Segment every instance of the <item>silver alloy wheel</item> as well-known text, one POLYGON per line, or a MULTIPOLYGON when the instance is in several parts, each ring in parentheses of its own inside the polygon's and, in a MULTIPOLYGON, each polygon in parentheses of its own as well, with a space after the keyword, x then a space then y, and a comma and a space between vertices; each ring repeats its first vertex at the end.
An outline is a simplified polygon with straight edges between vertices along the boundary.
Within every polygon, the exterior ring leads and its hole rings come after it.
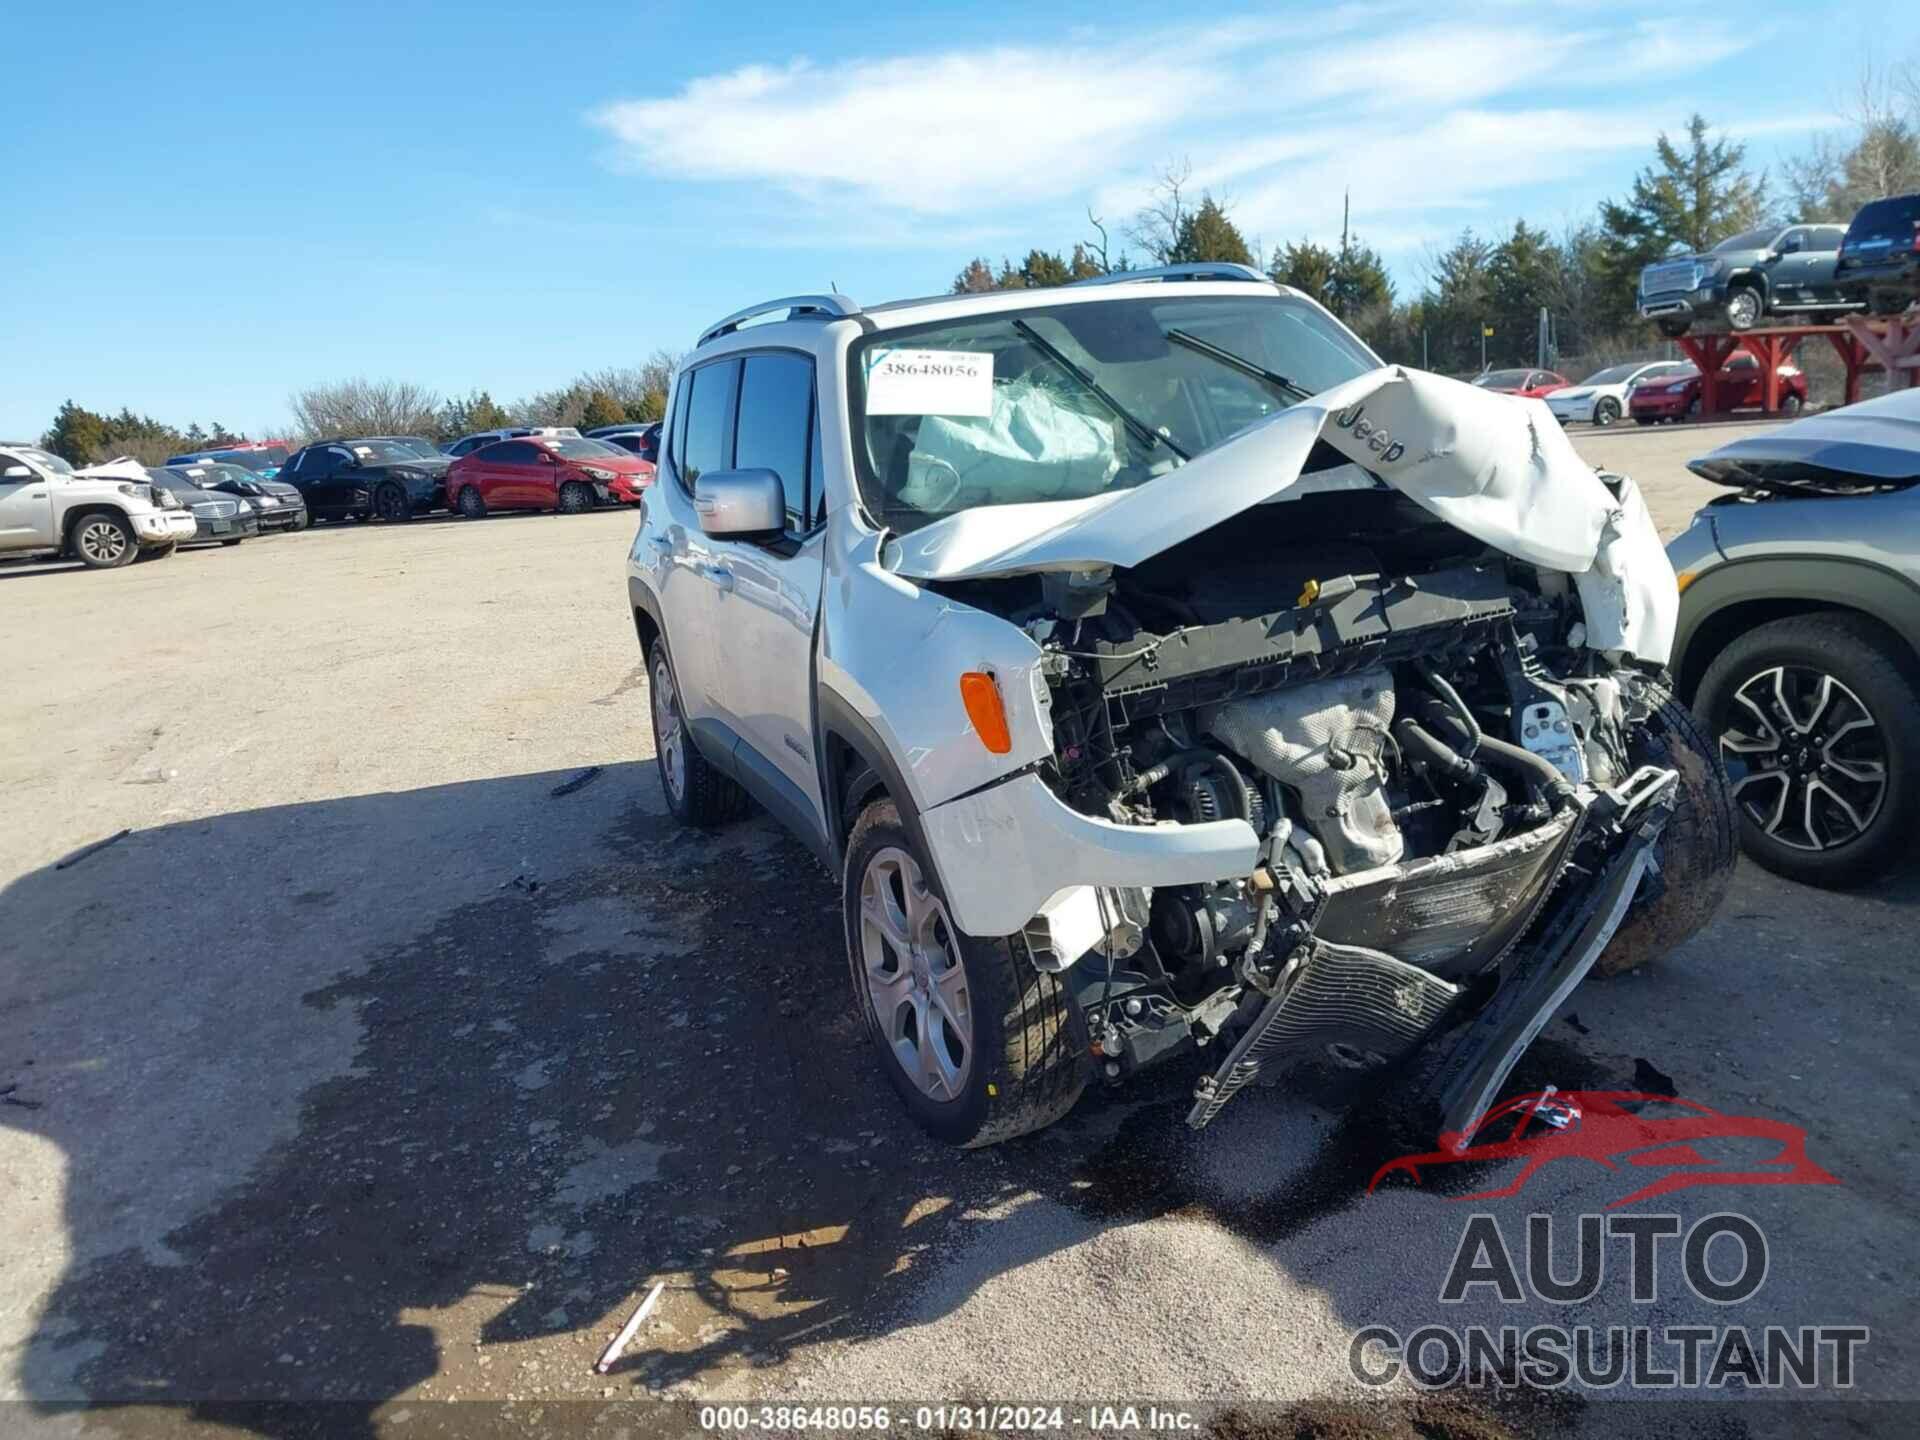
POLYGON ((657 757, 664 787, 671 802, 677 805, 682 797, 686 780, 686 739, 683 719, 677 701, 677 692, 670 667, 664 659, 655 663, 651 686, 657 757))
POLYGON ((1858 839, 1876 820, 1888 792, 1887 753, 1881 730, 1869 710, 1850 689, 1832 676, 1808 667, 1780 665, 1756 673, 1735 690, 1719 741, 1720 753, 1733 781, 1732 794, 1742 811, 1772 840, 1795 850, 1818 852, 1858 839))
POLYGON ((861 970, 872 1009, 895 1062, 922 1093, 935 1101, 951 1101, 961 1096, 971 1071, 973 1041, 970 991, 957 940, 941 901, 932 893, 916 860, 904 850, 891 847, 876 852, 867 864, 860 891, 861 970))
POLYGON ((1743 286, 1734 290, 1727 302, 1727 312, 1729 323, 1733 328, 1743 330, 1751 327, 1759 320, 1761 313, 1760 296, 1752 288, 1743 286))
POLYGON ((116 523, 104 517, 96 517, 82 523, 76 540, 77 546, 85 557, 101 565, 113 564, 123 557, 130 543, 123 529, 116 523))

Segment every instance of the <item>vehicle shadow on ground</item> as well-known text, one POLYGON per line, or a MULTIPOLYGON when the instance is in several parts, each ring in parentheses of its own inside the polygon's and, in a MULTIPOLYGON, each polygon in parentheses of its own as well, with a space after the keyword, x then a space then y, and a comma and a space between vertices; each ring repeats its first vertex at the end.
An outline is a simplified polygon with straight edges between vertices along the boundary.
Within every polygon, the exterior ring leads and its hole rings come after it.
MULTIPOLYGON (((1283 1180, 1224 1197, 1200 1178, 1207 1146, 1244 1143, 1245 1135, 1195 1137, 1181 1124, 1192 1065, 1090 1097, 1061 1127, 990 1152, 956 1153, 922 1139, 893 1101, 850 1004, 836 885, 805 852, 760 819, 713 836, 681 831, 638 802, 584 842, 602 860, 548 880, 524 874, 449 907, 422 933, 357 954, 342 948, 335 977, 315 985, 275 978, 272 951, 240 946, 170 954, 167 935, 88 927, 117 866, 167 865, 193 875, 213 842, 302 871, 318 848, 400 811, 451 851, 466 843, 463 814, 505 816, 553 804, 554 776, 526 776, 237 814, 138 834, 101 855, 95 884, 43 868, 0 894, 0 934, 18 914, 83 942, 34 956, 36 996, 112 985, 117 1028, 75 1040, 36 1024, 31 998, 13 1040, 76 1063, 82 1044, 133 1076, 166 1066, 184 1037, 138 1020, 164 1009, 180 964, 213 968, 212 990, 280 985, 307 1025, 356 1017, 352 1062, 300 1093, 294 1129, 154 1245, 115 1245, 99 1234, 102 1189, 136 1207, 170 1182, 101 1149, 96 1115, 49 1092, 41 1109, 0 1108, 0 1123, 57 1145, 67 1158, 68 1249, 85 1258, 60 1277, 18 1362, 20 1387, 48 1413, 74 1402, 168 1406, 270 1435, 376 1433, 380 1408, 395 1398, 640 1396, 788 1364, 828 1341, 882 1334, 912 1300, 917 1323, 967 1299, 968 1285, 928 1300, 927 1266, 1002 1220, 995 1204, 1037 1195, 1104 1227, 1160 1216, 1203 1215, 1258 1243, 1283 1242, 1361 1197, 1376 1164, 1410 1147, 1388 1124, 1311 1118, 1320 1140, 1283 1180), (655 1277, 670 1284, 659 1322, 607 1378, 590 1372, 597 1350, 655 1277), (100 970, 101 948, 125 940, 155 948, 147 964, 100 970), (442 1347, 436 1317, 480 1343, 442 1347), (336 1401, 319 1415, 273 1404, 336 1401)), ((1599 1088, 1628 1079, 1567 1038, 1539 1042, 1513 1083, 1599 1088)), ((261 903, 326 943, 331 895, 268 892, 261 903)), ((1020 1226, 994 1254, 996 1271, 1021 1265, 1085 1232, 1020 1226)), ((1250 1134, 1312 1109, 1295 1095, 1270 1089, 1236 1101, 1250 1134)), ((234 1086, 190 1100, 234 1132, 256 1123, 256 1096, 234 1086)), ((143 1090, 132 1099, 162 1137, 152 1157, 164 1170, 171 1113, 190 1098, 143 1090)), ((221 1035, 218 998, 210 1000, 196 1044, 221 1035)))

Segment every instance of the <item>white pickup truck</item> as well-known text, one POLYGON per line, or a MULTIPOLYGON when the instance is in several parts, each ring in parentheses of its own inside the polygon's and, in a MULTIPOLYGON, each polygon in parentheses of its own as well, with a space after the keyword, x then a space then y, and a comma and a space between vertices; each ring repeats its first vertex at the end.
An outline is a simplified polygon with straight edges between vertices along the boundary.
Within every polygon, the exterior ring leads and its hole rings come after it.
POLYGON ((168 490, 129 477, 77 472, 65 459, 32 445, 0 444, 0 556, 45 550, 78 560, 88 568, 115 568, 141 556, 161 558, 195 533, 195 519, 168 490))

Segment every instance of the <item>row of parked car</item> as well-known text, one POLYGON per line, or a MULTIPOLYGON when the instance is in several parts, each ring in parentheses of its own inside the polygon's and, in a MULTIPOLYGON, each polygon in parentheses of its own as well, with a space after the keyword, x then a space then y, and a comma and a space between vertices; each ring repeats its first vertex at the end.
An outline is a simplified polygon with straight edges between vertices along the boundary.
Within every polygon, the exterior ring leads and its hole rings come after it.
POLYGON ((80 469, 36 444, 0 444, 0 553, 51 551, 97 569, 168 555, 183 544, 235 546, 264 533, 303 530, 317 521, 404 521, 439 509, 477 518, 496 510, 549 510, 575 514, 606 504, 633 504, 653 478, 659 425, 610 426, 583 436, 575 427, 516 427, 462 437, 444 450, 425 438, 405 436, 340 437, 297 448, 259 441, 169 457, 165 465, 148 467, 126 458, 80 469))
POLYGON ((1737 234, 1701 252, 1674 254, 1643 269, 1638 283, 1637 312, 1671 338, 1685 334, 1697 321, 1723 318, 1733 331, 1749 330, 1767 319, 1828 319, 1859 310, 1893 315, 1920 299, 1920 193, 1876 200, 1861 208, 1850 224, 1775 224, 1737 234))
MULTIPOLYGON (((1582 422, 1607 427, 1628 416, 1641 426, 1700 416, 1702 405, 1703 378, 1696 366, 1686 360, 1623 363, 1597 371, 1576 384, 1558 372, 1538 368, 1489 371, 1472 381, 1478 387, 1543 401, 1561 423, 1582 422)), ((1757 358, 1743 348, 1733 351, 1717 376, 1717 395, 1722 409, 1750 408, 1764 404, 1764 375, 1757 358)), ((1780 367, 1780 410, 1788 416, 1796 415, 1807 402, 1808 386, 1804 373, 1788 363, 1780 367)))

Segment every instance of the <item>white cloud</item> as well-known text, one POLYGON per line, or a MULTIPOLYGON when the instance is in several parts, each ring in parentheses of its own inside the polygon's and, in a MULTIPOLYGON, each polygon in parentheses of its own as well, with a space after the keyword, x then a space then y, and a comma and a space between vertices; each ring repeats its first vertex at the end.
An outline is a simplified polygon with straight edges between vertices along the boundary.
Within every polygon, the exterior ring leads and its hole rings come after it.
POLYGON ((1229 194, 1241 229, 1271 241, 1337 223, 1342 192, 1351 186, 1374 242, 1424 243, 1523 187, 1567 182, 1614 154, 1648 149, 1657 130, 1683 125, 1656 77, 1732 54, 1752 41, 1708 19, 1687 23, 1685 47, 1671 42, 1670 26, 1598 10, 1558 18, 1535 7, 1484 6, 1437 20, 1431 7, 1406 4, 1122 36, 1083 31, 1057 47, 954 48, 919 56, 750 66, 697 79, 670 95, 614 101, 591 118, 616 139, 620 162, 664 179, 738 184, 785 197, 800 231, 852 235, 921 227, 991 230, 1039 207, 1129 217, 1144 199, 1155 167, 1170 157, 1189 157, 1194 188, 1229 194))

